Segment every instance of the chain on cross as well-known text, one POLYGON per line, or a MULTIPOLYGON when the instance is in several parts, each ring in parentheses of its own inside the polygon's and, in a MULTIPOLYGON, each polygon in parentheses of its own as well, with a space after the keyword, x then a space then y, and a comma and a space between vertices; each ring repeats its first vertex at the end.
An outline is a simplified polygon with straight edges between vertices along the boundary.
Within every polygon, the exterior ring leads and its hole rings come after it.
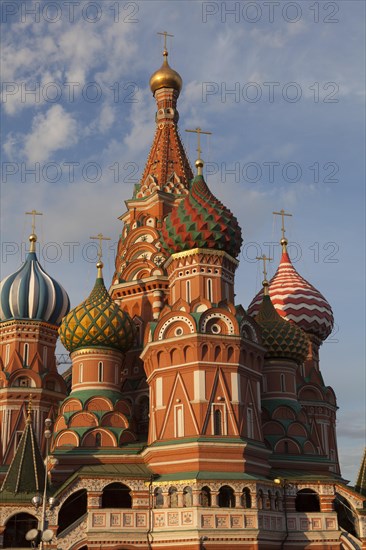
POLYGON ((282 233, 282 239, 285 239, 285 227, 284 220, 285 216, 290 217, 292 217, 292 214, 288 213, 285 212, 284 209, 282 209, 278 212, 273 212, 274 215, 280 215, 282 219, 282 225, 281 229, 282 233))
POLYGON ((98 257, 98 262, 100 262, 103 254, 102 253, 102 242, 105 241, 111 240, 111 238, 107 237, 106 237, 101 233, 100 233, 96 236, 91 236, 90 239, 94 240, 98 240, 99 242, 97 255, 98 257))
POLYGON ((31 215, 32 217, 32 234, 35 234, 35 228, 36 224, 35 222, 36 216, 40 216, 44 214, 40 212, 39 212, 34 209, 33 210, 29 212, 25 212, 26 215, 31 215))
POLYGON ((157 32, 158 35, 160 35, 164 36, 164 52, 168 51, 167 50, 167 37, 174 37, 174 35, 170 34, 165 31, 161 32, 157 32))

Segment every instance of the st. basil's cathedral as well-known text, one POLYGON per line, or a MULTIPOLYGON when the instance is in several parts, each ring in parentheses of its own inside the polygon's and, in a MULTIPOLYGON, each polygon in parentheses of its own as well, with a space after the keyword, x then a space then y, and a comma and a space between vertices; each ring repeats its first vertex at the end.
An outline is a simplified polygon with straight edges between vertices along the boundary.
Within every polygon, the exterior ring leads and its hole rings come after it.
POLYGON ((157 105, 155 136, 140 183, 136 185, 124 212, 112 284, 108 290, 103 279, 102 245, 104 235, 99 234, 99 255, 95 284, 88 297, 71 311, 67 291, 42 268, 37 258, 35 226, 33 222, 28 255, 19 270, 1 280, 0 293, 0 547, 63 550, 170 550, 177 549, 315 550, 366 549, 366 462, 364 458, 355 488, 348 486, 341 476, 336 443, 336 397, 332 388, 326 385, 321 374, 319 349, 334 327, 332 309, 325 297, 296 271, 287 252, 288 242, 282 225, 282 257, 274 277, 267 281, 265 255, 263 289, 254 297, 248 309, 236 304, 234 282, 242 242, 241 229, 234 214, 212 194, 204 178, 199 145, 194 175, 178 131, 177 101, 182 88, 182 77, 168 65, 168 52, 164 50, 162 67, 151 76, 150 86, 157 105), (55 348, 58 337, 70 354, 72 366, 62 376, 57 370, 55 348))

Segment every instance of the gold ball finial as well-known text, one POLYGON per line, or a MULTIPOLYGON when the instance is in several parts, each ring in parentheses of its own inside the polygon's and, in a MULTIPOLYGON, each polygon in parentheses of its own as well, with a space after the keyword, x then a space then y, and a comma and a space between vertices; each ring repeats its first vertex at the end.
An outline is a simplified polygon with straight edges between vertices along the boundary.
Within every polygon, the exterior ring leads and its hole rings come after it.
POLYGON ((150 79, 150 87, 153 94, 159 89, 164 88, 172 88, 176 90, 179 94, 182 88, 182 79, 178 72, 171 68, 167 61, 168 55, 168 51, 164 48, 163 55, 163 62, 162 66, 158 70, 154 72, 150 79))
POLYGON ((30 252, 34 252, 36 251, 36 247, 35 244, 37 241, 37 235, 34 233, 33 233, 29 236, 30 248, 30 252))
POLYGON ((98 269, 102 269, 104 266, 103 262, 102 261, 98 261, 96 265, 96 266, 98 269))
POLYGON ((269 283, 267 279, 264 279, 262 282, 262 283, 264 294, 265 295, 267 296, 269 293, 269 283))
POLYGON ((195 166, 197 169, 197 175, 202 175, 203 171, 204 161, 201 159, 197 159, 195 162, 195 166))

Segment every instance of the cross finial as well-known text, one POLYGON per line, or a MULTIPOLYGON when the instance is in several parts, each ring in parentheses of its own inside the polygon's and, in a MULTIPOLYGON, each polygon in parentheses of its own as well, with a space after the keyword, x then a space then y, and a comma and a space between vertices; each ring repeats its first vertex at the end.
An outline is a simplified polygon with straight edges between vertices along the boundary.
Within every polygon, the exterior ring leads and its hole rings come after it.
POLYGON ((98 263, 102 263, 101 260, 103 254, 102 253, 102 241, 106 241, 111 240, 109 237, 105 237, 102 233, 100 233, 96 236, 91 236, 90 239, 94 240, 98 240, 99 242, 97 255, 98 257, 98 263))
POLYGON ((203 162, 201 158, 201 151, 202 153, 201 144, 201 134, 210 135, 212 135, 212 132, 207 132, 202 130, 202 129, 198 127, 195 129, 187 129, 185 130, 186 132, 195 133, 197 134, 197 148, 198 156, 195 164, 197 168, 197 173, 198 175, 202 175, 203 162))
POLYGON ((35 217, 43 215, 43 213, 39 212, 34 209, 33 210, 29 212, 25 212, 26 215, 31 215, 32 217, 32 233, 29 238, 29 240, 31 244, 30 248, 30 252, 35 252, 35 244, 37 240, 37 236, 35 233, 35 217))
POLYGON ((174 35, 170 34, 165 31, 161 32, 159 32, 156 34, 164 36, 164 52, 168 51, 167 50, 167 37, 174 37, 174 35))
POLYGON ((264 294, 267 295, 268 293, 268 286, 269 286, 267 278, 267 271, 266 264, 267 260, 268 262, 272 260, 274 258, 267 257, 264 253, 262 256, 258 257, 255 258, 258 260, 262 260, 263 262, 263 272, 264 278, 262 283, 264 288, 264 294))
POLYGON ((292 217, 292 214, 288 213, 285 212, 284 209, 282 209, 278 212, 273 212, 274 215, 280 215, 282 219, 282 225, 281 229, 282 233, 282 241, 286 241, 285 245, 286 243, 287 245, 287 240, 285 236, 285 232, 284 217, 286 216, 288 217, 292 217))

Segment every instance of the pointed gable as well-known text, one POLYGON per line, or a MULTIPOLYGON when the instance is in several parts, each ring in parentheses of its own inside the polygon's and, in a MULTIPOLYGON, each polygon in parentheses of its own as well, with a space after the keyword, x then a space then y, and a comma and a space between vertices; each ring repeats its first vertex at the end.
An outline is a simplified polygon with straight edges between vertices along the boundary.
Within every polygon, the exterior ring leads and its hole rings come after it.
POLYGON ((26 426, 1 488, 1 492, 4 491, 15 494, 22 493, 30 493, 34 494, 38 492, 42 492, 44 487, 45 469, 38 444, 34 432, 30 416, 28 416, 26 426))

